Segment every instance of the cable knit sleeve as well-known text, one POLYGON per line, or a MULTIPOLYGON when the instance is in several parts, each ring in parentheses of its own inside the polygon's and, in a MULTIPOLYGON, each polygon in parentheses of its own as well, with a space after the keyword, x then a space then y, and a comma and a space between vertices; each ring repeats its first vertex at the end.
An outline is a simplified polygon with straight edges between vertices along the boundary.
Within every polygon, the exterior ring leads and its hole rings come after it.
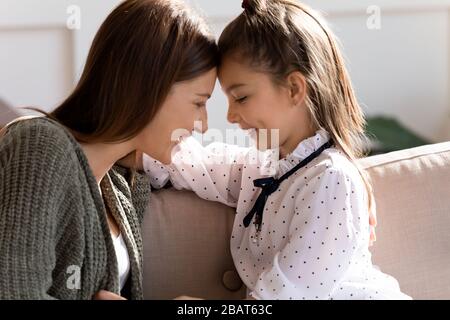
POLYGON ((72 169, 70 165, 68 147, 68 138, 62 131, 43 122, 25 120, 12 125, 0 139, 0 299, 55 299, 48 293, 52 283, 52 275, 56 262, 55 249, 59 221, 66 218, 57 210, 64 198, 61 191, 71 178, 70 173, 72 169))

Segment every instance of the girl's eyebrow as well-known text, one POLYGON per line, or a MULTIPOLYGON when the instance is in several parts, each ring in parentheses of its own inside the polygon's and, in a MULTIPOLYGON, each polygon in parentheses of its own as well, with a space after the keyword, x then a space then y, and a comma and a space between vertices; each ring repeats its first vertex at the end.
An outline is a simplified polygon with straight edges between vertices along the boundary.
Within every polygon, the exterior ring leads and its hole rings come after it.
POLYGON ((236 84, 232 85, 228 88, 226 89, 226 93, 228 93, 237 88, 243 86, 245 86, 245 84, 236 84))

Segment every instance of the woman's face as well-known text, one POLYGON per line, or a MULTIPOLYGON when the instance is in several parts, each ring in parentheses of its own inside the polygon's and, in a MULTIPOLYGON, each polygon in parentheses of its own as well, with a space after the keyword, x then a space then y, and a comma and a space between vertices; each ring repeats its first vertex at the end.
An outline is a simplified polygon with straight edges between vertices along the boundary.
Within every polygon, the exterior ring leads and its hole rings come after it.
POLYGON ((138 148, 145 153, 166 164, 171 163, 171 152, 174 146, 178 143, 178 139, 183 136, 187 136, 191 134, 193 130, 204 132, 208 129, 207 118, 206 104, 214 89, 217 76, 217 71, 215 68, 193 79, 174 84, 160 109, 152 121, 142 132, 138 137, 138 148), (197 125, 201 123, 201 127, 197 125))

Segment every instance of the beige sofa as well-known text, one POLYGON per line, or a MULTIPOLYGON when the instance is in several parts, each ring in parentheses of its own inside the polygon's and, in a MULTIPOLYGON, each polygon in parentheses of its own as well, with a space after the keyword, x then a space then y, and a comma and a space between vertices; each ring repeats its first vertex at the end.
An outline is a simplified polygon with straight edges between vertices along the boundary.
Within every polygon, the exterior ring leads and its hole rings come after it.
MULTIPOLYGON (((397 278, 403 291, 416 299, 450 299, 450 142, 410 149, 362 159, 361 163, 368 171, 372 179, 377 205, 378 218, 377 241, 371 249, 373 256, 373 262, 385 272, 397 278)), ((201 199, 191 192, 166 189, 154 193, 143 226, 144 254, 144 290, 146 299, 170 299, 180 295, 188 295, 211 299, 240 299, 245 297, 245 288, 235 271, 229 249, 229 240, 234 217, 234 210, 218 203, 210 202, 201 199)))

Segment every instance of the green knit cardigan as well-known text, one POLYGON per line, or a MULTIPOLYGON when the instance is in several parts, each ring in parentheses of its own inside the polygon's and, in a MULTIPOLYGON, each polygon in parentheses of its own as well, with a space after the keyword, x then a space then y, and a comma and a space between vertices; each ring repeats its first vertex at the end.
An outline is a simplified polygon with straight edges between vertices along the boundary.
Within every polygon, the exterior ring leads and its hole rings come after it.
POLYGON ((137 173, 132 188, 128 178, 129 170, 116 166, 111 169, 101 182, 102 196, 81 146, 66 129, 53 120, 41 117, 19 121, 9 126, 0 141, 0 299, 90 299, 101 289, 119 293, 118 267, 105 209, 106 202, 119 226, 129 252, 131 269, 127 285, 128 298, 142 300, 142 242, 140 227, 150 194, 150 183, 146 175, 137 173))

